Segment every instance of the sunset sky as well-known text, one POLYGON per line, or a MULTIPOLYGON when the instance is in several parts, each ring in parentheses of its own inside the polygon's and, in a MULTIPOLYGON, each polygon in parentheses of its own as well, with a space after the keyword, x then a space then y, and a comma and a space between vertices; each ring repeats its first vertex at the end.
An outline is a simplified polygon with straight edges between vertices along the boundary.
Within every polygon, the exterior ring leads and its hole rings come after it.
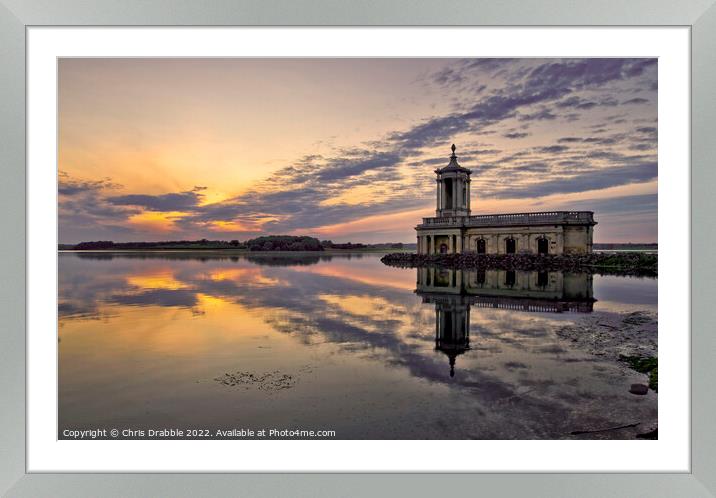
POLYGON ((92 240, 143 241, 190 239, 247 239, 263 234, 301 234, 342 242, 415 242, 414 226, 424 217, 435 215, 435 168, 447 165, 452 142, 456 144, 460 165, 472 169, 472 214, 562 209, 596 211, 595 242, 655 242, 657 238, 657 60, 645 59, 82 59, 59 60, 59 241, 66 244, 92 240))

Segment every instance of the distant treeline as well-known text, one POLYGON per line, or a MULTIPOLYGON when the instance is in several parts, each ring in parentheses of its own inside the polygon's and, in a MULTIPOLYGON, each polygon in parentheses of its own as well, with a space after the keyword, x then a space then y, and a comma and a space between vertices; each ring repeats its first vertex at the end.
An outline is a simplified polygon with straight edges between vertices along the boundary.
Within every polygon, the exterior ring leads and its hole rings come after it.
POLYGON ((415 244, 392 243, 380 244, 344 243, 335 243, 329 240, 321 241, 313 237, 303 236, 270 235, 244 241, 234 240, 229 241, 201 239, 193 241, 189 240, 150 242, 127 242, 97 241, 81 242, 77 244, 59 244, 59 250, 95 251, 112 250, 217 250, 228 249, 254 251, 323 251, 328 249, 355 250, 380 249, 400 249, 409 248, 415 244))

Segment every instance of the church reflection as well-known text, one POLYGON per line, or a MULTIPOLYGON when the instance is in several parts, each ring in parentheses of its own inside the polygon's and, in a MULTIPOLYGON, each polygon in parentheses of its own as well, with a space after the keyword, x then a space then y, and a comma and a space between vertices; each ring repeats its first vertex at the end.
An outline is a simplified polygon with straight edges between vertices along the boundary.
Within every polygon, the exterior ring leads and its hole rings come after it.
POLYGON ((415 291, 422 299, 423 303, 435 305, 435 349, 448 355, 451 378, 455 373, 456 358, 470 350, 470 307, 505 309, 522 312, 539 312, 560 313, 567 312, 590 313, 594 307, 592 275, 581 273, 512 271, 506 270, 457 270, 425 267, 417 269, 417 287, 415 291))

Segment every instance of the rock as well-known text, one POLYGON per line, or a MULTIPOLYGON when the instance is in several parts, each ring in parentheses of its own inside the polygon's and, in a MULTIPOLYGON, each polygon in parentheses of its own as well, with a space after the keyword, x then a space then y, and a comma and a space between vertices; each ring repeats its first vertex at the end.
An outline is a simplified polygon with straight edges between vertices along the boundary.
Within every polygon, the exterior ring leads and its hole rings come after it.
POLYGON ((649 389, 647 385, 641 384, 632 384, 630 388, 629 392, 636 395, 646 395, 649 389))
POLYGON ((574 271, 604 274, 648 276, 657 277, 657 255, 637 253, 623 253, 619 254, 603 253, 548 255, 522 254, 478 254, 474 253, 452 254, 437 254, 433 255, 410 253, 390 253, 380 259, 386 265, 402 267, 416 267, 433 266, 460 269, 473 269, 477 268, 534 271, 574 271))

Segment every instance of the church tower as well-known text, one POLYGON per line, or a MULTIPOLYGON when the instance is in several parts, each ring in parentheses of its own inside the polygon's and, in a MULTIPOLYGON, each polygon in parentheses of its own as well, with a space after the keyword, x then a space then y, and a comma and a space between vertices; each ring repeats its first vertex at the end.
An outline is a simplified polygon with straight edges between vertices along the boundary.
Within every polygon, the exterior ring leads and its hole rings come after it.
POLYGON ((456 146, 453 144, 451 148, 452 152, 449 163, 446 167, 434 170, 437 176, 437 206, 436 215, 438 218, 456 216, 469 216, 471 211, 470 208, 470 178, 471 170, 464 168, 458 164, 455 152, 456 146))

